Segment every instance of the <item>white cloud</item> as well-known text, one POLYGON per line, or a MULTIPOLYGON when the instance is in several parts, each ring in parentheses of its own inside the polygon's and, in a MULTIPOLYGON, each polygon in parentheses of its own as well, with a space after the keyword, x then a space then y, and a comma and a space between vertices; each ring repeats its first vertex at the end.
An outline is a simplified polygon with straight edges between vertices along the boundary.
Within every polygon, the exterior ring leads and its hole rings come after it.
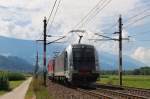
POLYGON ((141 61, 149 65, 150 63, 149 59, 150 61, 150 48, 148 48, 138 47, 133 53, 131 56, 136 59, 141 61))
MULTIPOLYGON (((0 0, 0 31, 0 36, 4 36, 23 39, 39 39, 43 31, 43 20, 44 16, 48 16, 55 0, 0 0)), ((89 42, 88 39, 93 38, 101 38, 96 36, 91 33, 94 32, 108 32, 101 29, 109 27, 112 25, 110 24, 114 24, 119 21, 118 20, 119 15, 122 14, 123 16, 123 22, 127 14, 129 18, 132 13, 131 14, 130 13, 131 9, 135 8, 138 4, 142 4, 144 2, 141 0, 112 0, 110 4, 105 8, 97 16, 93 18, 94 19, 88 23, 90 24, 85 24, 83 28, 81 29, 84 29, 88 31, 88 33, 83 37, 83 41, 81 42, 93 44, 100 50, 103 50, 114 53, 118 53, 118 43, 116 42, 89 42)), ((62 0, 57 15, 56 15, 54 23, 49 34, 54 34, 54 35, 67 33, 69 31, 87 14, 89 10, 95 6, 99 0, 79 0, 81 1, 73 0, 62 0)), ((148 51, 150 51, 146 49, 139 48, 134 51, 133 57, 136 58, 135 56, 139 56, 141 60, 146 60, 150 55, 146 56, 147 58, 145 58, 145 52, 143 55, 143 52, 148 51), (139 49, 141 51, 141 55, 140 53, 138 54, 139 49)), ((70 34, 68 38, 71 43, 78 42, 79 36, 70 34)), ((124 38, 128 37, 129 34, 127 30, 123 30, 123 36, 124 38)), ((113 33, 119 30, 117 29, 119 28, 114 28, 113 26, 114 31, 108 31, 113 33)), ((136 13, 140 10, 135 10, 133 13, 136 13)), ((114 36, 112 37, 118 38, 118 36, 114 36)))
MULTIPOLYGON (((48 16, 53 5, 54 1, 55 0, 4 0, 0 0, 0 30, 0 35, 10 37, 25 39, 39 39, 40 36, 43 31, 43 20, 44 16, 48 16)), ((62 0, 60 7, 56 16, 56 18, 54 23, 49 34, 53 34, 57 35, 58 34, 62 34, 66 33, 72 29, 88 12, 94 5, 96 5, 99 0, 80 0, 82 1, 78 2, 75 0, 62 0)), ((112 0, 110 4, 99 14, 89 23, 91 24, 85 24, 85 27, 81 28, 89 31, 98 32, 106 32, 101 30, 107 26, 103 24, 107 24, 108 28, 112 22, 115 23, 118 21, 119 14, 125 15, 138 4, 142 4, 141 0, 112 0)), ((115 53, 118 52, 118 43, 112 42, 97 42, 99 43, 90 42, 86 39, 95 38, 93 37, 98 38, 100 37, 96 37, 91 33, 87 33, 83 39, 84 44, 85 43, 93 43, 100 49, 111 52, 115 53)), ((70 36, 70 40, 72 40, 72 42, 78 42, 79 37, 77 35, 75 36, 70 36)), ((128 37, 128 32, 127 30, 123 30, 123 36, 124 38, 128 37)), ((119 31, 116 27, 116 30, 111 32, 119 31)), ((112 36, 117 38, 119 37, 117 36, 112 36)))
MULTIPOLYGON (((42 21, 44 16, 48 16, 49 13, 53 5, 54 1, 54 0, 7 0, 0 0, 0 6, 6 7, 7 8, 3 8, 0 12, 1 12, 0 18, 3 19, 11 19, 11 21, 7 21, 8 23, 8 24, 12 24, 15 26, 13 27, 11 32, 24 32, 22 33, 14 33, 10 34, 9 27, 8 25, 3 25, 3 29, 5 27, 9 29, 5 32, 5 36, 14 37, 25 39, 37 39, 36 36, 42 32, 43 32, 43 23, 42 21), (25 26, 22 26, 18 27, 16 23, 17 22, 18 22, 22 23, 30 21, 29 25, 25 26), (28 29, 26 31, 26 28, 33 28, 32 30, 28 29), (19 30, 17 31, 15 30, 19 28, 19 30)), ((54 28, 52 28, 52 30, 55 29, 55 26, 57 26, 57 24, 61 24, 61 27, 57 28, 60 30, 58 31, 63 33, 69 31, 70 31, 75 24, 80 21, 83 16, 87 14, 87 12, 100 0, 82 0, 79 2, 78 2, 75 0, 62 0, 60 7, 60 8, 56 17, 56 21, 54 22, 54 28)), ((128 12, 129 9, 134 8, 134 7, 139 0, 112 0, 112 1, 104 11, 96 17, 94 21, 86 27, 86 29, 94 31, 100 31, 101 25, 106 16, 114 16, 128 12)), ((4 21, 3 23, 7 22, 5 21, 3 20, 0 21, 4 21)), ((3 34, 0 35, 4 35, 4 32, 3 34)), ((55 31, 52 32, 55 33, 55 31)))

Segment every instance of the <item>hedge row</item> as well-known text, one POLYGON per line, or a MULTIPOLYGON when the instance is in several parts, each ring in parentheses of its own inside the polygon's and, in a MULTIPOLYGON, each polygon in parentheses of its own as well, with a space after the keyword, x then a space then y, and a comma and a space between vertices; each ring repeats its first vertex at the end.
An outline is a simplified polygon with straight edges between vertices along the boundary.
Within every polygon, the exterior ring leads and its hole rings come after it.
POLYGON ((9 81, 16 81, 21 80, 25 80, 25 76, 23 74, 19 73, 10 72, 6 72, 0 71, 0 90, 9 90, 9 81))
POLYGON ((0 90, 9 90, 9 82, 7 74, 8 73, 0 72, 0 90))

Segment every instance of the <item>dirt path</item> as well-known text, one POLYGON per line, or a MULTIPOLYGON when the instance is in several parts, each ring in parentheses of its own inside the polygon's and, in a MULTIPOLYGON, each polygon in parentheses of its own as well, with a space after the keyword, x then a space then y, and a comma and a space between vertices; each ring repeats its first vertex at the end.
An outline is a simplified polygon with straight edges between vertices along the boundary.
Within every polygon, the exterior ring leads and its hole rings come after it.
POLYGON ((32 79, 33 78, 30 78, 28 79, 24 82, 18 87, 13 90, 11 92, 4 94, 6 95, 0 96, 0 99, 24 99, 26 93, 30 83, 32 79))

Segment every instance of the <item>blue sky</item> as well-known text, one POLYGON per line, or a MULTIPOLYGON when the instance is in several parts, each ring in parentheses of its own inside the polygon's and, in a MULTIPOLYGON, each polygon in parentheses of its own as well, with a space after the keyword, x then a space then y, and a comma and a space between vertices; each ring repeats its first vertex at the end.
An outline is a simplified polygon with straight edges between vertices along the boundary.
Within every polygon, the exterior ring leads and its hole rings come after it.
MULTIPOLYGON (((102 11, 93 17, 91 13, 92 20, 84 24, 80 29, 83 29, 87 31, 87 33, 83 39, 83 43, 88 43, 96 45, 99 52, 104 51, 116 54, 118 53, 118 46, 117 42, 107 41, 109 42, 90 42, 86 39, 95 38, 100 38, 92 34, 96 32, 109 36, 117 38, 119 36, 111 34, 119 30, 117 27, 118 18, 120 14, 122 15, 124 27, 123 32, 123 37, 131 36, 130 41, 125 41, 123 48, 124 48, 123 52, 127 55, 139 60, 147 64, 150 64, 149 59, 150 61, 150 41, 143 41, 146 40, 150 40, 149 35, 150 37, 150 30, 149 26, 150 22, 150 16, 145 18, 140 21, 136 21, 140 18, 146 15, 150 15, 150 1, 146 0, 109 0, 111 1, 102 11), (138 16, 129 21, 126 20, 137 14, 139 14, 138 16), (117 26, 112 27, 114 24, 117 26)), ((48 16, 55 0, 0 0, 0 36, 23 39, 32 40, 39 39, 43 30, 43 20, 44 16, 48 16)), ((50 26, 48 24, 48 33, 58 35, 56 34, 62 35, 68 33, 90 10, 92 8, 100 1, 102 2, 108 0, 80 0, 80 2, 76 0, 61 0, 60 6, 57 14, 56 15, 55 20, 50 30, 49 29, 50 26)), ((72 43, 77 42, 78 37, 70 35, 67 40, 72 43)), ((96 8, 99 8, 103 5, 100 5, 96 8)))

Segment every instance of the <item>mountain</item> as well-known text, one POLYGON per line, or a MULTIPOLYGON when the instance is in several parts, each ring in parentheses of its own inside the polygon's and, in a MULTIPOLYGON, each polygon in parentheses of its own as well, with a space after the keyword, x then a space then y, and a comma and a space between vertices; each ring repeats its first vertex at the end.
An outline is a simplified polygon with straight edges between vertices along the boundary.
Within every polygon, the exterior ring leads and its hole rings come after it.
MULTIPOLYGON (((32 64, 35 64, 36 50, 36 48, 38 48, 39 54, 39 58, 42 59, 43 51, 43 47, 41 43, 39 42, 37 45, 35 41, 31 40, 25 40, 10 38, 0 36, 0 55, 7 56, 17 56, 22 58, 26 60, 32 64)), ((53 44, 49 45, 47 47, 47 58, 51 57, 51 55, 52 57, 54 53, 52 52, 59 51, 63 50, 65 46, 61 47, 63 46, 57 45, 56 46, 53 44)))
POLYGON ((22 40, 10 38, 4 37, 0 37, 0 47, 1 45, 0 51, 0 55, 7 56, 16 56, 20 57, 24 59, 27 59, 29 62, 33 57, 31 56, 35 55, 32 53, 35 52, 35 43, 32 41, 26 40, 22 40))
MULTIPOLYGON (((100 68, 103 70, 117 70, 119 65, 119 59, 117 58, 120 58, 116 55, 111 54, 106 52, 101 52, 103 53, 99 53, 99 58, 100 68)), ((123 70, 131 70, 144 66, 145 66, 147 65, 143 63, 128 56, 124 55, 123 56, 123 70)))
MULTIPOLYGON (((42 44, 40 42, 37 46, 35 42, 36 41, 30 40, 23 40, 10 38, 4 37, 0 37, 0 44, 1 48, 0 49, 0 55, 7 56, 16 56, 22 58, 24 60, 25 60, 31 64, 35 64, 36 51, 36 47, 38 49, 39 53, 40 62, 39 62, 42 67, 43 48, 42 44)), ((104 70, 113 70, 118 68, 118 56, 116 55, 111 54, 106 52, 102 52, 98 54, 100 55, 99 56, 100 68, 104 70)), ((128 56, 123 56, 123 69, 132 70, 139 67, 145 66, 145 64, 132 58, 128 56)), ((59 51, 61 52, 66 46, 67 45, 59 44, 51 44, 47 46, 47 60, 51 57, 55 56, 54 55, 54 52, 59 51)))
POLYGON ((8 57, 0 55, 0 70, 16 71, 27 72, 32 72, 34 67, 29 63, 25 60, 21 58, 14 56, 8 56, 8 57))

